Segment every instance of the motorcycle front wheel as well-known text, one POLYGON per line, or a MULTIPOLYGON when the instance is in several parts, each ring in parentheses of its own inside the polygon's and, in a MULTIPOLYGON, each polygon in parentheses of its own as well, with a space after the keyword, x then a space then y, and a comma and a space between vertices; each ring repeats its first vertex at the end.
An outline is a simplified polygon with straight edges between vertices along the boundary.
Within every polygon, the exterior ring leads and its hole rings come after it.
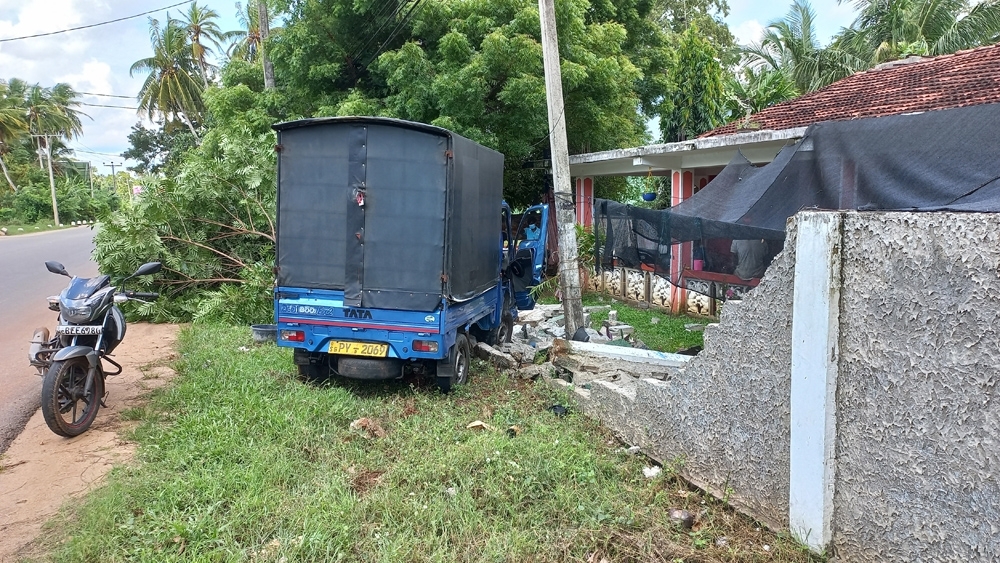
POLYGON ((100 373, 96 374, 90 390, 86 391, 86 381, 89 364, 86 358, 78 357, 63 361, 53 362, 44 378, 42 388, 41 407, 46 424, 55 434, 66 437, 73 437, 81 434, 87 430, 96 418, 104 392, 104 381, 100 373))

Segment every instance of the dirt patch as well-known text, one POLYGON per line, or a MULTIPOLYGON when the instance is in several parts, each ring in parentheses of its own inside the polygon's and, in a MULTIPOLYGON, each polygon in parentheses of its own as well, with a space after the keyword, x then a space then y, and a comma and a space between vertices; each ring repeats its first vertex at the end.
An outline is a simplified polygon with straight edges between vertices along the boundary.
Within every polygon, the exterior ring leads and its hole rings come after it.
MULTIPOLYGON (((100 483, 113 466, 130 460, 134 452, 134 444, 123 439, 119 432, 129 423, 120 416, 127 409, 141 405, 151 391, 168 383, 175 374, 169 365, 174 358, 178 326, 171 325, 131 324, 126 339, 115 352, 114 359, 124 367, 122 374, 108 378, 106 388, 110 394, 106 402, 110 408, 101 409, 91 429, 83 435, 68 440, 53 434, 46 426, 40 409, 33 415, 22 432, 0 459, 0 562, 14 561, 39 534, 44 523, 55 514, 65 501, 81 496, 100 483)), ((39 377, 38 388, 40 394, 42 381, 39 377)))

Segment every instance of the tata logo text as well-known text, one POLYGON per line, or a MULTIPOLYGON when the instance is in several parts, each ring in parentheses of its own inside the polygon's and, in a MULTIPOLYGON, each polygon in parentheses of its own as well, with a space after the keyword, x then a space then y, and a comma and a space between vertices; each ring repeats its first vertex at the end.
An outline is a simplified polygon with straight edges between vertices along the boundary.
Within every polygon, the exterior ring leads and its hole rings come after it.
POLYGON ((371 312, 369 310, 365 309, 343 308, 343 313, 345 318, 368 319, 373 319, 371 312))

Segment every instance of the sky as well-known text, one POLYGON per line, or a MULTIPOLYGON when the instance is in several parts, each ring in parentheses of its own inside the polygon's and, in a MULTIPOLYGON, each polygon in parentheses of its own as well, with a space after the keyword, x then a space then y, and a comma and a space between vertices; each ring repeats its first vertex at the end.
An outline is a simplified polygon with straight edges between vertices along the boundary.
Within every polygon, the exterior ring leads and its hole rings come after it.
MULTIPOLYGON (((80 100, 87 105, 79 108, 90 117, 82 119, 84 134, 68 143, 76 151, 76 159, 92 161, 96 173, 108 174, 112 170, 107 164, 125 162, 119 155, 129 147, 127 138, 132 126, 141 119, 135 110, 137 94, 146 75, 129 76, 129 69, 135 61, 151 55, 149 36, 149 16, 164 20, 167 12, 177 18, 188 3, 154 13, 82 30, 12 41, 5 39, 52 32, 109 21, 167 7, 180 0, 0 0, 0 79, 18 78, 45 86, 66 82, 82 94, 80 100), (115 98, 96 94, 127 96, 131 98, 115 98), (118 106, 113 109, 98 106, 118 106)), ((771 0, 729 0, 730 11, 725 20, 741 44, 756 41, 767 24, 784 16, 792 2, 771 0)), ((848 26, 854 17, 849 2, 839 5, 836 0, 812 0, 817 15, 818 38, 823 45, 842 27, 848 26)), ((220 27, 225 31, 238 29, 235 0, 199 0, 199 4, 213 9, 220 14, 220 27)))

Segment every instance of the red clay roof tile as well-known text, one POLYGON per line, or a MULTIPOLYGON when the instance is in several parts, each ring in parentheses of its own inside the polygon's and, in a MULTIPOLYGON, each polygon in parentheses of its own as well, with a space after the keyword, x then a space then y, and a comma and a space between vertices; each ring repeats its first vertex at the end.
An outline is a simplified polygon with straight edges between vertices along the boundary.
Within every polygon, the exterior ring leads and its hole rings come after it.
POLYGON ((708 137, 735 133, 746 124, 752 124, 755 130, 780 130, 807 126, 815 122, 873 117, 936 110, 1000 102, 1000 44, 911 62, 859 72, 821 89, 770 107, 747 118, 742 118, 703 134, 699 137, 708 137))

